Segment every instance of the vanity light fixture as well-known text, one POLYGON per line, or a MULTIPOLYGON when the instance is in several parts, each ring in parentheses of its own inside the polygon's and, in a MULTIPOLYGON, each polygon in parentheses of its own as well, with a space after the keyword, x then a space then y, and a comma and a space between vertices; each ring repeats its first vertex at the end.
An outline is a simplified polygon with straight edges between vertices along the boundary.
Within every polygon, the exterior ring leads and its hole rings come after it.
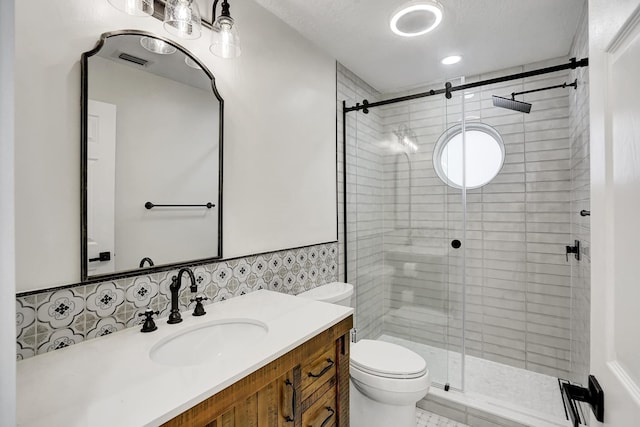
POLYGON ((115 8, 131 16, 141 17, 152 16, 154 12, 154 0, 108 0, 109 3, 115 8))
POLYGON ((219 57, 228 59, 238 57, 241 53, 240 40, 235 22, 229 12, 230 6, 227 0, 223 0, 221 7, 221 12, 220 16, 216 18, 216 11, 218 0, 214 0, 212 16, 215 20, 212 26, 212 30, 211 43, 209 49, 213 54, 219 57))
POLYGON ((167 55, 175 53, 177 49, 173 46, 161 40, 151 37, 141 37, 140 42, 143 48, 150 52, 163 55, 167 55))
MULTIPOLYGON (((176 37, 187 39, 198 39, 201 35, 203 25, 212 30, 210 52, 221 58, 237 58, 241 53, 240 40, 236 24, 230 13, 230 6, 228 0, 222 0, 220 15, 216 17, 216 11, 219 0, 213 0, 212 11, 212 23, 203 20, 197 2, 193 0, 107 0, 116 9, 133 16, 152 16, 163 21, 165 30, 176 37), (164 19, 162 14, 164 9, 164 19)), ((165 53, 152 50, 151 51, 157 53, 165 53)))
POLYGON ((413 1, 405 4, 395 11, 392 16, 390 22, 390 28, 396 34, 405 37, 413 37, 425 34, 435 29, 441 22, 443 18, 443 8, 441 4, 434 0, 427 1, 413 1))
POLYGON ((445 57, 445 58, 441 60, 441 63, 445 65, 452 65, 457 63, 461 61, 462 57, 457 55, 453 55, 451 56, 445 57))
POLYGON ((201 17, 198 5, 194 0, 166 0, 164 14, 164 27, 166 31, 175 36, 185 39, 198 39, 201 35, 201 17))

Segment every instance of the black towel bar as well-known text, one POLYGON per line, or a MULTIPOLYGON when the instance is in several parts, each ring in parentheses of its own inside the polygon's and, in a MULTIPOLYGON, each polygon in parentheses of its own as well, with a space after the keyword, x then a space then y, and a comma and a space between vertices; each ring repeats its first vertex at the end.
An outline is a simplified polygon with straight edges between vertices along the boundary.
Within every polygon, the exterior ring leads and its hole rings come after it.
POLYGON ((151 202, 146 202, 144 206, 145 206, 146 209, 151 209, 155 207, 205 207, 208 209, 215 207, 215 204, 209 202, 205 204, 155 204, 151 202))

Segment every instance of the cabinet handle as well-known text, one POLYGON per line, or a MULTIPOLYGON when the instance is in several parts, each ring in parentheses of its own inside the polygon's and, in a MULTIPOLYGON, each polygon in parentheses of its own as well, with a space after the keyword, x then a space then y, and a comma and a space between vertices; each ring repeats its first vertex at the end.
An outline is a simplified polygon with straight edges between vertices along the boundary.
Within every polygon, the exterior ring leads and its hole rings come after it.
POLYGON ((332 359, 328 358, 327 357, 326 362, 328 362, 328 365, 326 366, 317 374, 310 372, 308 374, 309 377, 318 378, 322 376, 332 368, 335 363, 332 359))
MULTIPOLYGON (((327 411, 329 411, 329 415, 325 417, 321 424, 319 424, 319 427, 325 427, 330 421, 334 415, 335 411, 332 407, 328 406, 324 408, 327 411)), ((311 425, 313 426, 317 426, 318 425, 318 421, 321 417, 322 416, 318 416, 311 425)))
POLYGON ((291 415, 289 415, 285 416, 285 421, 288 422, 294 422, 295 418, 295 410, 296 392, 295 388, 292 382, 288 379, 285 380, 285 385, 291 387, 291 412, 290 410, 291 415))

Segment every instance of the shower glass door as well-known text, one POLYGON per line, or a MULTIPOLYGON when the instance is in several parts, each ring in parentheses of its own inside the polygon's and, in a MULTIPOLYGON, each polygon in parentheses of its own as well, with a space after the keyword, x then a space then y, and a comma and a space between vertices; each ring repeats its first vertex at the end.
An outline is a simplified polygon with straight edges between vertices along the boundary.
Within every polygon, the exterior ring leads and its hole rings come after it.
MULTIPOLYGON (((464 98, 463 92, 453 92, 450 99, 445 99, 445 129, 438 136, 432 152, 433 158, 433 168, 438 185, 443 194, 445 209, 441 244, 442 249, 446 254, 444 267, 448 274, 448 298, 445 312, 447 316, 447 342, 443 349, 448 354, 447 358, 449 375, 448 382, 453 389, 464 390, 464 361, 465 317, 466 262, 467 230, 465 155, 466 150, 464 98)), ((462 83, 459 81, 453 81, 454 86, 462 83)))
MULTIPOLYGON (((355 286, 355 324, 358 339, 379 339, 402 345, 420 354, 426 361, 434 385, 462 388, 462 366, 460 357, 464 333, 463 322, 464 250, 453 241, 464 242, 464 192, 462 188, 446 185, 434 168, 434 149, 446 130, 461 124, 461 99, 455 95, 451 100, 439 95, 372 108, 365 114, 361 111, 349 112, 346 117, 347 257, 347 280, 355 286)), ((451 146, 440 160, 439 167, 451 170, 461 166, 452 164, 461 160, 451 153, 451 146)), ((347 101, 347 105, 354 105, 356 101, 347 101)))

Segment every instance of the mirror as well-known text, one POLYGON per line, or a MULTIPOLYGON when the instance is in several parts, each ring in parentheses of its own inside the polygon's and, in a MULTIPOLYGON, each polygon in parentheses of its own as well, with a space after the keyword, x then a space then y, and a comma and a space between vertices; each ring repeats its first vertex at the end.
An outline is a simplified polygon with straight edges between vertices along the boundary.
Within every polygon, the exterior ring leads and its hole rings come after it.
POLYGON ((137 272, 141 267, 150 271, 221 257, 222 245, 222 159, 223 101, 216 89, 213 75, 199 60, 178 44, 145 32, 128 30, 103 34, 95 49, 82 55, 81 204, 82 225, 81 274, 83 282, 97 277, 101 279, 137 272))

